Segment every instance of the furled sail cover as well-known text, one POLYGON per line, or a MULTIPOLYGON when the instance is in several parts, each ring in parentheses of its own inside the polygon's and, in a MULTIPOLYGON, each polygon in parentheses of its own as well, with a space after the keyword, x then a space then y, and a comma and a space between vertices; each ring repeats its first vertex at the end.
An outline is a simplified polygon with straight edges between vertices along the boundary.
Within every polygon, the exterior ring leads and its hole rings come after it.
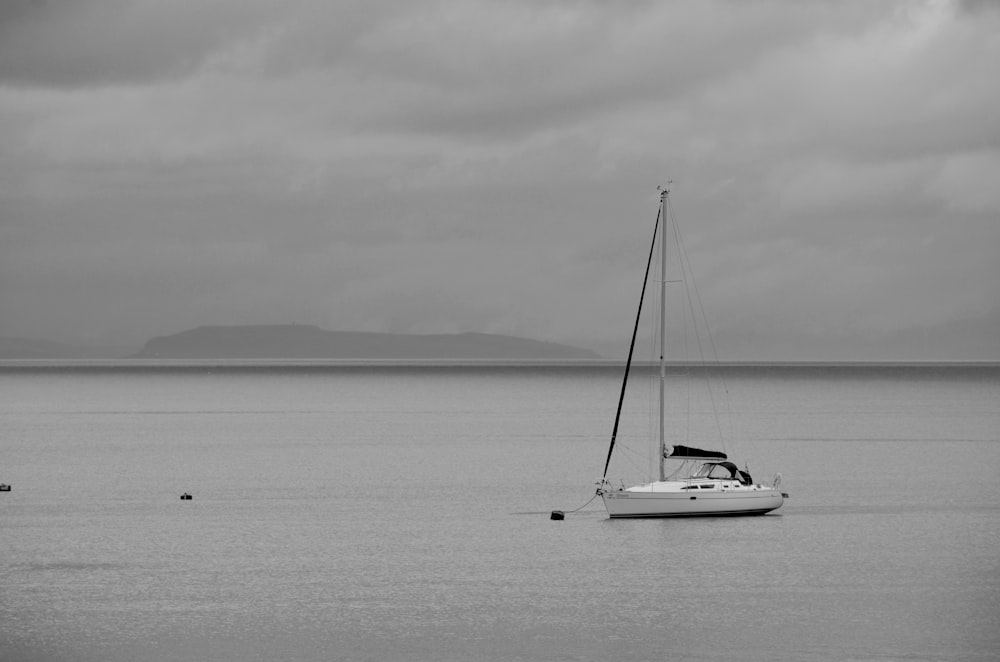
POLYGON ((727 459, 727 455, 722 452, 705 450, 681 445, 667 446, 664 451, 664 457, 674 459, 727 459))

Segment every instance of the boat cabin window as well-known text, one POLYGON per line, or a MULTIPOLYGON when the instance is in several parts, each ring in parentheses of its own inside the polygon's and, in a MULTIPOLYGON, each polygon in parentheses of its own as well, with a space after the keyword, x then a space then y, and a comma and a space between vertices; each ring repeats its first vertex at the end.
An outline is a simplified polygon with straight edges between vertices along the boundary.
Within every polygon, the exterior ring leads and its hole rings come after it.
POLYGON ((728 479, 736 478, 738 470, 735 465, 730 462, 718 463, 704 463, 701 468, 693 476, 699 478, 728 479))

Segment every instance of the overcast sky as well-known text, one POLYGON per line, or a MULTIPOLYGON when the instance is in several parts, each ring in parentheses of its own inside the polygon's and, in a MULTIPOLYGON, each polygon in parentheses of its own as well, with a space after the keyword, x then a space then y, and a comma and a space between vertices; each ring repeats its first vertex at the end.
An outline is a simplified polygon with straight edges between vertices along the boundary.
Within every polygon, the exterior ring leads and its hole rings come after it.
POLYGON ((722 359, 901 358, 883 353, 898 341, 916 359, 1000 359, 1000 3, 927 1, 587 1, 75 0, 3 0, 0 4, 0 336, 107 345, 141 345, 146 339, 206 324, 309 323, 329 329, 429 333, 480 331, 582 345, 612 357, 625 354, 657 203, 657 185, 674 180, 672 198, 722 359))

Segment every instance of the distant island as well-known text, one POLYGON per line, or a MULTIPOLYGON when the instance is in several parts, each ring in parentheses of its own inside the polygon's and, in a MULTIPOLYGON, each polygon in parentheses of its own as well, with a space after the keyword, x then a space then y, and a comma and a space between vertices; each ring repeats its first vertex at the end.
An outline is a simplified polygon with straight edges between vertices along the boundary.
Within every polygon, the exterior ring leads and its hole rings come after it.
POLYGON ((466 360, 591 360, 601 358, 596 352, 572 346, 503 335, 478 333, 440 334, 401 334, 366 332, 328 331, 312 325, 287 325, 219 326, 203 326, 176 334, 154 338, 148 341, 139 352, 127 358, 148 359, 276 359, 466 360))

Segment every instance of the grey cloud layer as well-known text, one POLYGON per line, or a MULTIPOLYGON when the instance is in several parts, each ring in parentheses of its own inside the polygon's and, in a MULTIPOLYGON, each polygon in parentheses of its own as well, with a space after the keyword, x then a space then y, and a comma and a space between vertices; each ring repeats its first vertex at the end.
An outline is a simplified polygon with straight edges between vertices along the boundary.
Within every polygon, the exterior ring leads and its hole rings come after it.
MULTIPOLYGON (((634 303, 635 259, 643 253, 658 183, 673 176, 706 301, 726 333, 760 327, 759 335, 848 339, 916 327, 962 323, 1000 308, 1000 268, 991 248, 1000 244, 1000 87, 994 80, 1000 12, 977 2, 593 2, 174 2, 99 0, 33 2, 14 0, 0 7, 0 334, 127 342, 200 324, 299 321, 335 328, 411 331, 489 330, 613 348, 634 303)), ((752 355, 755 341, 745 338, 730 345, 752 355)))

